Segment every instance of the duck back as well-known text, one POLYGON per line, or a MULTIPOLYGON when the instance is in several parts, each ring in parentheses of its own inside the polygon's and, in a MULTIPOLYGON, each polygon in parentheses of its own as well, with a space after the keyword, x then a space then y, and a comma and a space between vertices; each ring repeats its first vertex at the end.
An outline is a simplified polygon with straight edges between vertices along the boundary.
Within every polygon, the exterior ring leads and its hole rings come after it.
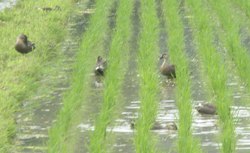
POLYGON ((206 104, 201 105, 203 106, 199 106, 196 108, 199 113, 204 114, 208 114, 215 115, 216 113, 216 107, 214 105, 206 103, 206 104))
POLYGON ((16 41, 15 48, 17 52, 24 54, 28 53, 35 49, 35 44, 27 40, 27 36, 25 35, 20 35, 17 39, 16 41))
POLYGON ((163 64, 160 69, 162 75, 164 75, 168 77, 169 78, 176 78, 175 67, 175 65, 168 65, 164 63, 163 64))

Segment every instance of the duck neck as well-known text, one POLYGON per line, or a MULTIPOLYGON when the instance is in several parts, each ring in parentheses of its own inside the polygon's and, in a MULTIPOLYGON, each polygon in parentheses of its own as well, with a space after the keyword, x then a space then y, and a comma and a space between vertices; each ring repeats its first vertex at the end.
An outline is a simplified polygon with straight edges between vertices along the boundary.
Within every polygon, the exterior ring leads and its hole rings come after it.
POLYGON ((166 65, 167 63, 167 61, 165 57, 163 60, 162 66, 166 65))

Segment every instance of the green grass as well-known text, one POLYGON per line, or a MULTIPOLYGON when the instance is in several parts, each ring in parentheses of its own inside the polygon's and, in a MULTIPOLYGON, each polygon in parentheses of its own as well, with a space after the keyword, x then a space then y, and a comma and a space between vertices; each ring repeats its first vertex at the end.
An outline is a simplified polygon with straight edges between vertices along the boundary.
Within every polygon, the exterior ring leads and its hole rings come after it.
POLYGON ((202 67, 204 68, 204 72, 207 76, 207 80, 210 91, 212 91, 213 98, 213 102, 215 103, 219 117, 219 120, 221 131, 220 139, 222 144, 221 152, 228 153, 235 151, 236 141, 234 127, 233 118, 229 108, 232 104, 232 100, 230 96, 231 94, 226 85, 227 77, 226 72, 222 58, 222 54, 219 54, 213 41, 215 40, 213 28, 213 25, 210 21, 208 9, 205 7, 204 3, 199 2, 195 0, 190 0, 187 4, 191 13, 193 16, 191 20, 192 25, 196 30, 194 34, 197 45, 197 49, 200 57, 202 61, 202 67))
POLYGON ((62 4, 57 0, 50 1, 50 5, 59 5, 65 10, 62 12, 56 12, 46 13, 37 9, 37 7, 49 5, 48 3, 41 1, 36 1, 28 0, 26 1, 19 1, 13 9, 7 9, 1 12, 0 13, 0 34, 2 42, 0 46, 2 50, 0 54, 0 69, 1 73, 0 88, 0 97, 1 95, 0 104, 1 104, 0 109, 1 113, 0 122, 0 127, 1 131, 0 138, 0 152, 8 152, 13 137, 15 133, 15 113, 19 108, 22 101, 35 91, 39 85, 38 81, 41 77, 41 75, 52 69, 49 65, 53 58, 53 62, 58 62, 64 55, 60 52, 62 43, 67 33, 65 29, 67 22, 67 18, 72 7, 71 1, 66 1, 62 4), (14 46, 17 37, 21 32, 27 35, 31 41, 35 42, 37 47, 35 51, 26 55, 22 55, 15 51, 14 46))
POLYGON ((184 153, 189 152, 195 153, 196 152, 201 152, 199 146, 199 145, 192 135, 192 112, 191 91, 190 89, 191 87, 189 67, 187 60, 187 57, 184 51, 184 27, 180 17, 179 3, 174 0, 164 0, 163 3, 163 7, 164 13, 166 17, 168 40, 167 45, 169 50, 169 54, 173 62, 176 66, 176 76, 177 74, 176 82, 177 86, 176 93, 176 99, 179 112, 179 117, 178 140, 178 152, 184 153))
POLYGON ((122 90, 122 86, 124 82, 124 76, 128 65, 127 60, 128 62, 128 55, 129 51, 128 42, 131 35, 131 22, 130 20, 133 6, 132 0, 128 1, 120 1, 117 11, 116 27, 115 27, 110 49, 108 56, 108 68, 105 75, 104 83, 104 87, 103 102, 100 113, 97 118, 95 124, 95 130, 91 136, 90 143, 90 152, 95 153, 104 152, 108 152, 111 150, 106 148, 107 143, 109 142, 108 137, 106 130, 107 128, 115 118, 117 111, 121 105, 123 99, 121 94, 122 90))
POLYGON ((80 107, 84 104, 89 93, 91 79, 91 75, 90 75, 93 71, 97 56, 101 54, 103 49, 103 39, 108 28, 108 25, 106 21, 111 5, 113 1, 96 1, 95 7, 96 7, 94 14, 91 17, 88 29, 84 35, 81 45, 77 54, 77 58, 75 64, 72 82, 71 83, 71 89, 64 95, 63 102, 64 106, 60 111, 57 117, 57 122, 53 126, 49 133, 49 137, 48 146, 49 152, 53 153, 56 152, 71 152, 74 150, 70 150, 70 142, 68 138, 70 137, 71 133, 69 133, 70 129, 75 127, 71 124, 75 123, 74 119, 77 118, 79 119, 80 107))
POLYGON ((156 13, 156 5, 154 1, 141 1, 141 13, 140 18, 142 26, 139 39, 138 69, 140 77, 140 87, 139 92, 141 104, 139 113, 139 117, 137 121, 136 127, 135 140, 136 152, 141 153, 154 153, 157 151, 155 145, 155 140, 150 130, 154 123, 156 118, 159 99, 158 100, 159 88, 159 81, 157 75, 157 68, 158 50, 157 43, 159 31, 157 27, 159 26, 159 22, 156 13))

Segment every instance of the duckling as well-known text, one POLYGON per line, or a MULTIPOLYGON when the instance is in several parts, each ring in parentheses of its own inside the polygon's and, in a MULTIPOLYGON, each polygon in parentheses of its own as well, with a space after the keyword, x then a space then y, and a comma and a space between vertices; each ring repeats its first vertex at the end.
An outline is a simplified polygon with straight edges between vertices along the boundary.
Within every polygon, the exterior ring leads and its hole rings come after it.
POLYGON ((16 51, 18 51, 20 53, 25 54, 30 52, 35 49, 35 44, 29 41, 28 42, 28 37, 26 35, 22 34, 20 34, 17 38, 15 46, 16 51))
POLYGON ((167 78, 171 79, 172 78, 176 78, 175 67, 175 65, 171 65, 167 64, 167 56, 165 53, 161 55, 160 59, 163 59, 163 62, 161 66, 160 65, 160 70, 161 74, 167 76, 167 78))
MULTIPOLYGON (((178 130, 177 125, 176 126, 175 122, 168 123, 166 126, 161 125, 159 122, 155 122, 153 126, 152 125, 151 130, 178 130)), ((136 126, 134 121, 133 120, 130 124, 130 128, 133 129, 135 129, 135 125, 136 126)))
POLYGON ((103 59, 100 55, 99 57, 98 55, 97 60, 95 71, 95 75, 98 76, 104 76, 105 71, 107 66, 107 62, 108 61, 104 60, 103 59))
POLYGON ((213 115, 217 114, 216 109, 216 108, 213 104, 209 103, 200 104, 202 103, 200 103, 197 107, 196 105, 196 109, 199 113, 204 114, 208 114, 213 115))

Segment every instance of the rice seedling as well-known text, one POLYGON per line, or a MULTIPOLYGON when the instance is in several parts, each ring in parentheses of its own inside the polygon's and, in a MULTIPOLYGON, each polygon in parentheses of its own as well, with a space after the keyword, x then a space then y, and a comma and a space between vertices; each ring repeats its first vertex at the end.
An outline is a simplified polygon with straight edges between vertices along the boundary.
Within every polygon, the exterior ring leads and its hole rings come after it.
POLYGON ((132 11, 133 6, 132 0, 128 1, 120 1, 118 5, 117 14, 116 25, 109 53, 109 57, 108 68, 105 75, 104 85, 105 83, 103 103, 98 118, 96 119, 95 128, 90 140, 89 148, 90 152, 96 153, 99 152, 108 152, 106 145, 108 141, 106 140, 108 139, 106 130, 108 126, 114 120, 116 115, 116 111, 119 110, 119 106, 121 105, 122 101, 122 94, 121 96, 122 87, 121 89, 124 80, 124 76, 127 68, 128 55, 129 51, 128 44, 129 38, 131 35, 131 23, 130 19, 132 11))
POLYGON ((239 74, 243 82, 245 82, 247 86, 249 91, 250 85, 249 87, 250 81, 249 75, 248 71, 250 70, 250 62, 249 64, 250 57, 246 49, 241 43, 239 32, 240 32, 240 27, 239 22, 230 22, 234 19, 232 15, 228 16, 228 15, 233 13, 230 10, 229 4, 225 1, 226 5, 220 2, 216 3, 209 1, 209 2, 213 8, 214 8, 217 13, 218 17, 220 20, 220 24, 222 25, 224 33, 221 33, 221 37, 223 37, 222 41, 227 49, 228 53, 229 54, 236 65, 236 69, 238 70, 238 74, 239 74), (219 5, 224 5, 224 9, 221 10, 218 6, 221 6, 219 5))
POLYGON ((180 18, 179 10, 177 1, 163 1, 163 6, 165 11, 164 13, 167 19, 166 21, 167 25, 168 41, 167 45, 169 50, 170 56, 174 63, 176 63, 176 76, 177 74, 176 82, 177 86, 176 93, 177 104, 179 111, 178 145, 178 152, 200 152, 198 144, 195 140, 192 135, 192 127, 191 129, 192 121, 192 109, 191 96, 190 85, 191 87, 190 81, 189 68, 188 63, 186 59, 187 58, 184 52, 184 35, 183 28, 184 30, 183 24, 180 18))
POLYGON ((81 105, 84 105, 84 102, 88 94, 91 80, 91 74, 93 70, 93 65, 95 65, 96 57, 100 54, 103 47, 102 44, 103 39, 108 26, 106 20, 107 15, 113 1, 96 1, 96 8, 94 13, 90 20, 89 27, 90 27, 86 32, 83 38, 77 57, 74 69, 74 73, 73 78, 71 85, 71 89, 65 95, 63 101, 64 105, 57 117, 57 122, 53 126, 49 134, 50 138, 48 144, 49 152, 65 152, 69 151, 68 149, 69 145, 64 145, 67 143, 66 138, 69 137, 70 133, 68 133, 74 121, 74 117, 79 113, 80 109, 79 109, 81 105))
POLYGON ((158 31, 157 27, 159 23, 156 13, 156 5, 154 1, 141 1, 141 13, 140 17, 142 28, 141 28, 139 44, 138 66, 140 78, 140 92, 139 90, 141 105, 139 115, 136 128, 135 139, 136 152, 155 153, 156 151, 154 140, 155 140, 153 136, 150 131, 150 130, 154 123, 156 118, 158 102, 159 100, 157 97, 159 91, 158 86, 157 69, 156 65, 158 49, 157 45, 158 31))
POLYGON ((206 7, 201 4, 203 3, 193 0, 195 1, 188 1, 187 5, 192 13, 193 17, 191 21, 193 27, 197 29, 194 33, 195 35, 195 39, 197 43, 197 47, 199 51, 199 55, 203 62, 204 72, 206 73, 210 89, 214 97, 214 101, 216 106, 220 121, 220 128, 222 129, 221 138, 222 145, 221 152, 235 152, 235 146, 236 142, 235 138, 233 118, 231 113, 230 108, 232 101, 229 96, 231 92, 227 88, 226 83, 227 77, 225 69, 220 54, 216 51, 216 47, 213 42, 214 40, 213 30, 213 26, 211 25, 206 7))
MULTIPOLYGON (((53 58, 53 62, 58 62, 63 56, 61 52, 59 52, 60 48, 60 42, 62 42, 67 33, 64 27, 67 22, 67 18, 72 7, 72 3, 66 0, 64 4, 60 4, 60 6, 64 8, 64 12, 52 12, 48 14, 38 10, 35 6, 44 6, 48 3, 39 1, 21 1, 12 9, 6 9, 0 12, 0 35, 2 39, 0 58, 1 64, 0 69, 1 73, 0 88, 1 97, 0 102, 1 117, 0 126, 1 131, 0 138, 0 152, 9 152, 10 146, 15 133, 15 118, 14 120, 15 113, 19 108, 22 101, 35 91, 39 85, 37 81, 44 73, 49 71, 52 68, 48 66, 53 58), (37 48, 33 52, 26 55, 21 55, 14 50, 15 38, 21 33, 26 34, 31 40, 37 44, 37 48)), ((50 5, 58 5, 60 1, 54 0, 50 5)))

